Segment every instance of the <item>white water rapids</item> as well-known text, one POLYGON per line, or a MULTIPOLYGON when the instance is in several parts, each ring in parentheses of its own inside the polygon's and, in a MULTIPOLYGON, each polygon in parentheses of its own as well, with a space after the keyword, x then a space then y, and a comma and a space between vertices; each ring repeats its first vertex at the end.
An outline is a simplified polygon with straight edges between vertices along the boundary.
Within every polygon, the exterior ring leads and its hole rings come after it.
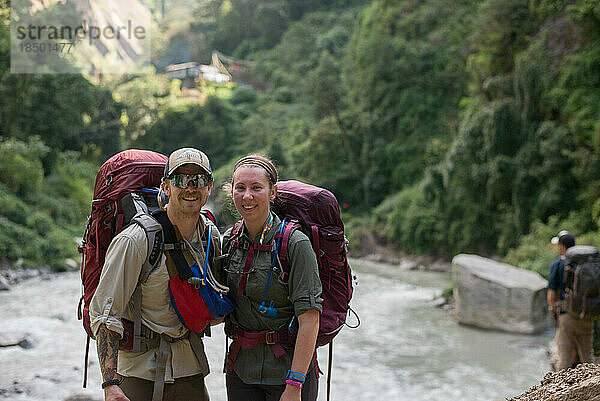
MULTIPOLYGON (((436 307, 434 300, 449 280, 448 274, 404 271, 394 266, 353 260, 353 268, 359 276, 360 284, 355 290, 352 306, 359 313, 362 323, 358 329, 345 328, 334 341, 334 358, 331 401, 439 401, 494 401, 517 395, 538 382, 550 368, 545 351, 546 343, 551 339, 551 333, 535 336, 519 335, 480 330, 457 325, 449 314, 436 307)), ((0 294, 0 333, 28 333, 33 346, 27 349, 16 347, 0 348, 0 398, 17 401, 34 400, 64 401, 71 397, 78 400, 102 400, 101 382, 94 341, 91 342, 88 389, 81 388, 85 335, 75 313, 80 294, 79 274, 73 272, 28 280, 0 294)), ((224 378, 222 373, 224 338, 221 328, 213 328, 213 336, 205 341, 212 372, 206 379, 212 401, 225 401, 224 378)), ((327 372, 327 347, 319 350, 320 369, 327 372)), ((320 382, 320 400, 326 400, 326 381, 324 375, 320 382)))

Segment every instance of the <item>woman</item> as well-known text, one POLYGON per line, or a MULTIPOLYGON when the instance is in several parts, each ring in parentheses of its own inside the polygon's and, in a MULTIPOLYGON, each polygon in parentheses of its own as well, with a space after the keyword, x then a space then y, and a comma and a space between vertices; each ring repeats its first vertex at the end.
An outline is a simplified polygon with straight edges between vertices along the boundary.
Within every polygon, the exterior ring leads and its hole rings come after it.
POLYGON ((222 267, 235 309, 226 322, 226 332, 233 340, 226 357, 227 369, 226 380, 228 401, 315 401, 317 397, 318 383, 315 372, 315 347, 321 309, 321 283, 319 279, 317 261, 308 238, 297 229, 291 233, 288 244, 289 276, 282 275, 283 269, 277 257, 276 234, 282 231, 282 222, 278 216, 271 212, 270 203, 275 197, 277 190, 277 172, 272 162, 263 156, 251 155, 239 160, 234 166, 230 193, 242 220, 224 234, 224 247, 229 250, 228 260, 222 267), (286 340, 290 333, 297 334, 295 342, 286 340))

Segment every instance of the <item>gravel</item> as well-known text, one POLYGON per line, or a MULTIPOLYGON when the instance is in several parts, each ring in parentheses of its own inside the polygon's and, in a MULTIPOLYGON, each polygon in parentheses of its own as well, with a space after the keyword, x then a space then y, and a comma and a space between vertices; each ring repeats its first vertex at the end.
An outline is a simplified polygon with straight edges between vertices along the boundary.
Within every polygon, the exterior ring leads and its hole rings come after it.
POLYGON ((594 364, 587 363, 578 365, 575 369, 564 369, 557 372, 551 372, 545 375, 539 385, 534 386, 518 396, 506 400, 510 401, 595 401, 600 400, 600 366, 594 364))

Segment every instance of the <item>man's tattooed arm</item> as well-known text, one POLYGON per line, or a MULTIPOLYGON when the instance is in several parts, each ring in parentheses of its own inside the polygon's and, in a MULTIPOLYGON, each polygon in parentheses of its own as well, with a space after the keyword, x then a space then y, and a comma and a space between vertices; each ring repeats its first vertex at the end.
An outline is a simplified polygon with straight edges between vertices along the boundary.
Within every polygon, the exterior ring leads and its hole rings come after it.
MULTIPOLYGON (((109 380, 118 379, 117 370, 117 360, 120 337, 118 333, 110 330, 102 323, 96 335, 98 358, 104 382, 109 380)), ((109 385, 104 390, 104 395, 105 401, 130 401, 128 399, 119 385, 109 385)))
POLYGON ((119 334, 108 329, 103 323, 99 328, 96 336, 98 357, 103 379, 105 382, 109 380, 118 379, 117 372, 117 360, 120 337, 119 334))

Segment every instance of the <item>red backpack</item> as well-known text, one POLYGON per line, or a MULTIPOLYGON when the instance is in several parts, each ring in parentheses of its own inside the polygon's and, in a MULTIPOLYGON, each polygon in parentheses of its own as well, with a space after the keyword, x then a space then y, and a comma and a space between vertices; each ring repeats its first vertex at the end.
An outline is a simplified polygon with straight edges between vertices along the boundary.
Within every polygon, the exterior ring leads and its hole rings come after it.
MULTIPOLYGON (((107 249, 113 237, 132 221, 133 217, 140 211, 149 212, 148 208, 157 209, 156 191, 151 189, 160 185, 167 159, 165 155, 150 151, 133 149, 123 151, 109 158, 101 167, 96 178, 92 203, 92 210, 87 222, 82 242, 78 249, 82 255, 81 274, 83 289, 78 308, 78 319, 82 321, 88 336, 86 346, 84 388, 86 385, 89 346, 90 338, 94 338, 90 326, 89 305, 98 285, 107 249)), ((146 264, 151 268, 157 264, 161 252, 154 252, 146 264)), ((159 231, 161 226, 138 222, 149 233, 159 231)), ((144 280, 151 271, 143 272, 139 280, 144 280)), ((131 344, 131 338, 126 338, 122 342, 131 344)))

